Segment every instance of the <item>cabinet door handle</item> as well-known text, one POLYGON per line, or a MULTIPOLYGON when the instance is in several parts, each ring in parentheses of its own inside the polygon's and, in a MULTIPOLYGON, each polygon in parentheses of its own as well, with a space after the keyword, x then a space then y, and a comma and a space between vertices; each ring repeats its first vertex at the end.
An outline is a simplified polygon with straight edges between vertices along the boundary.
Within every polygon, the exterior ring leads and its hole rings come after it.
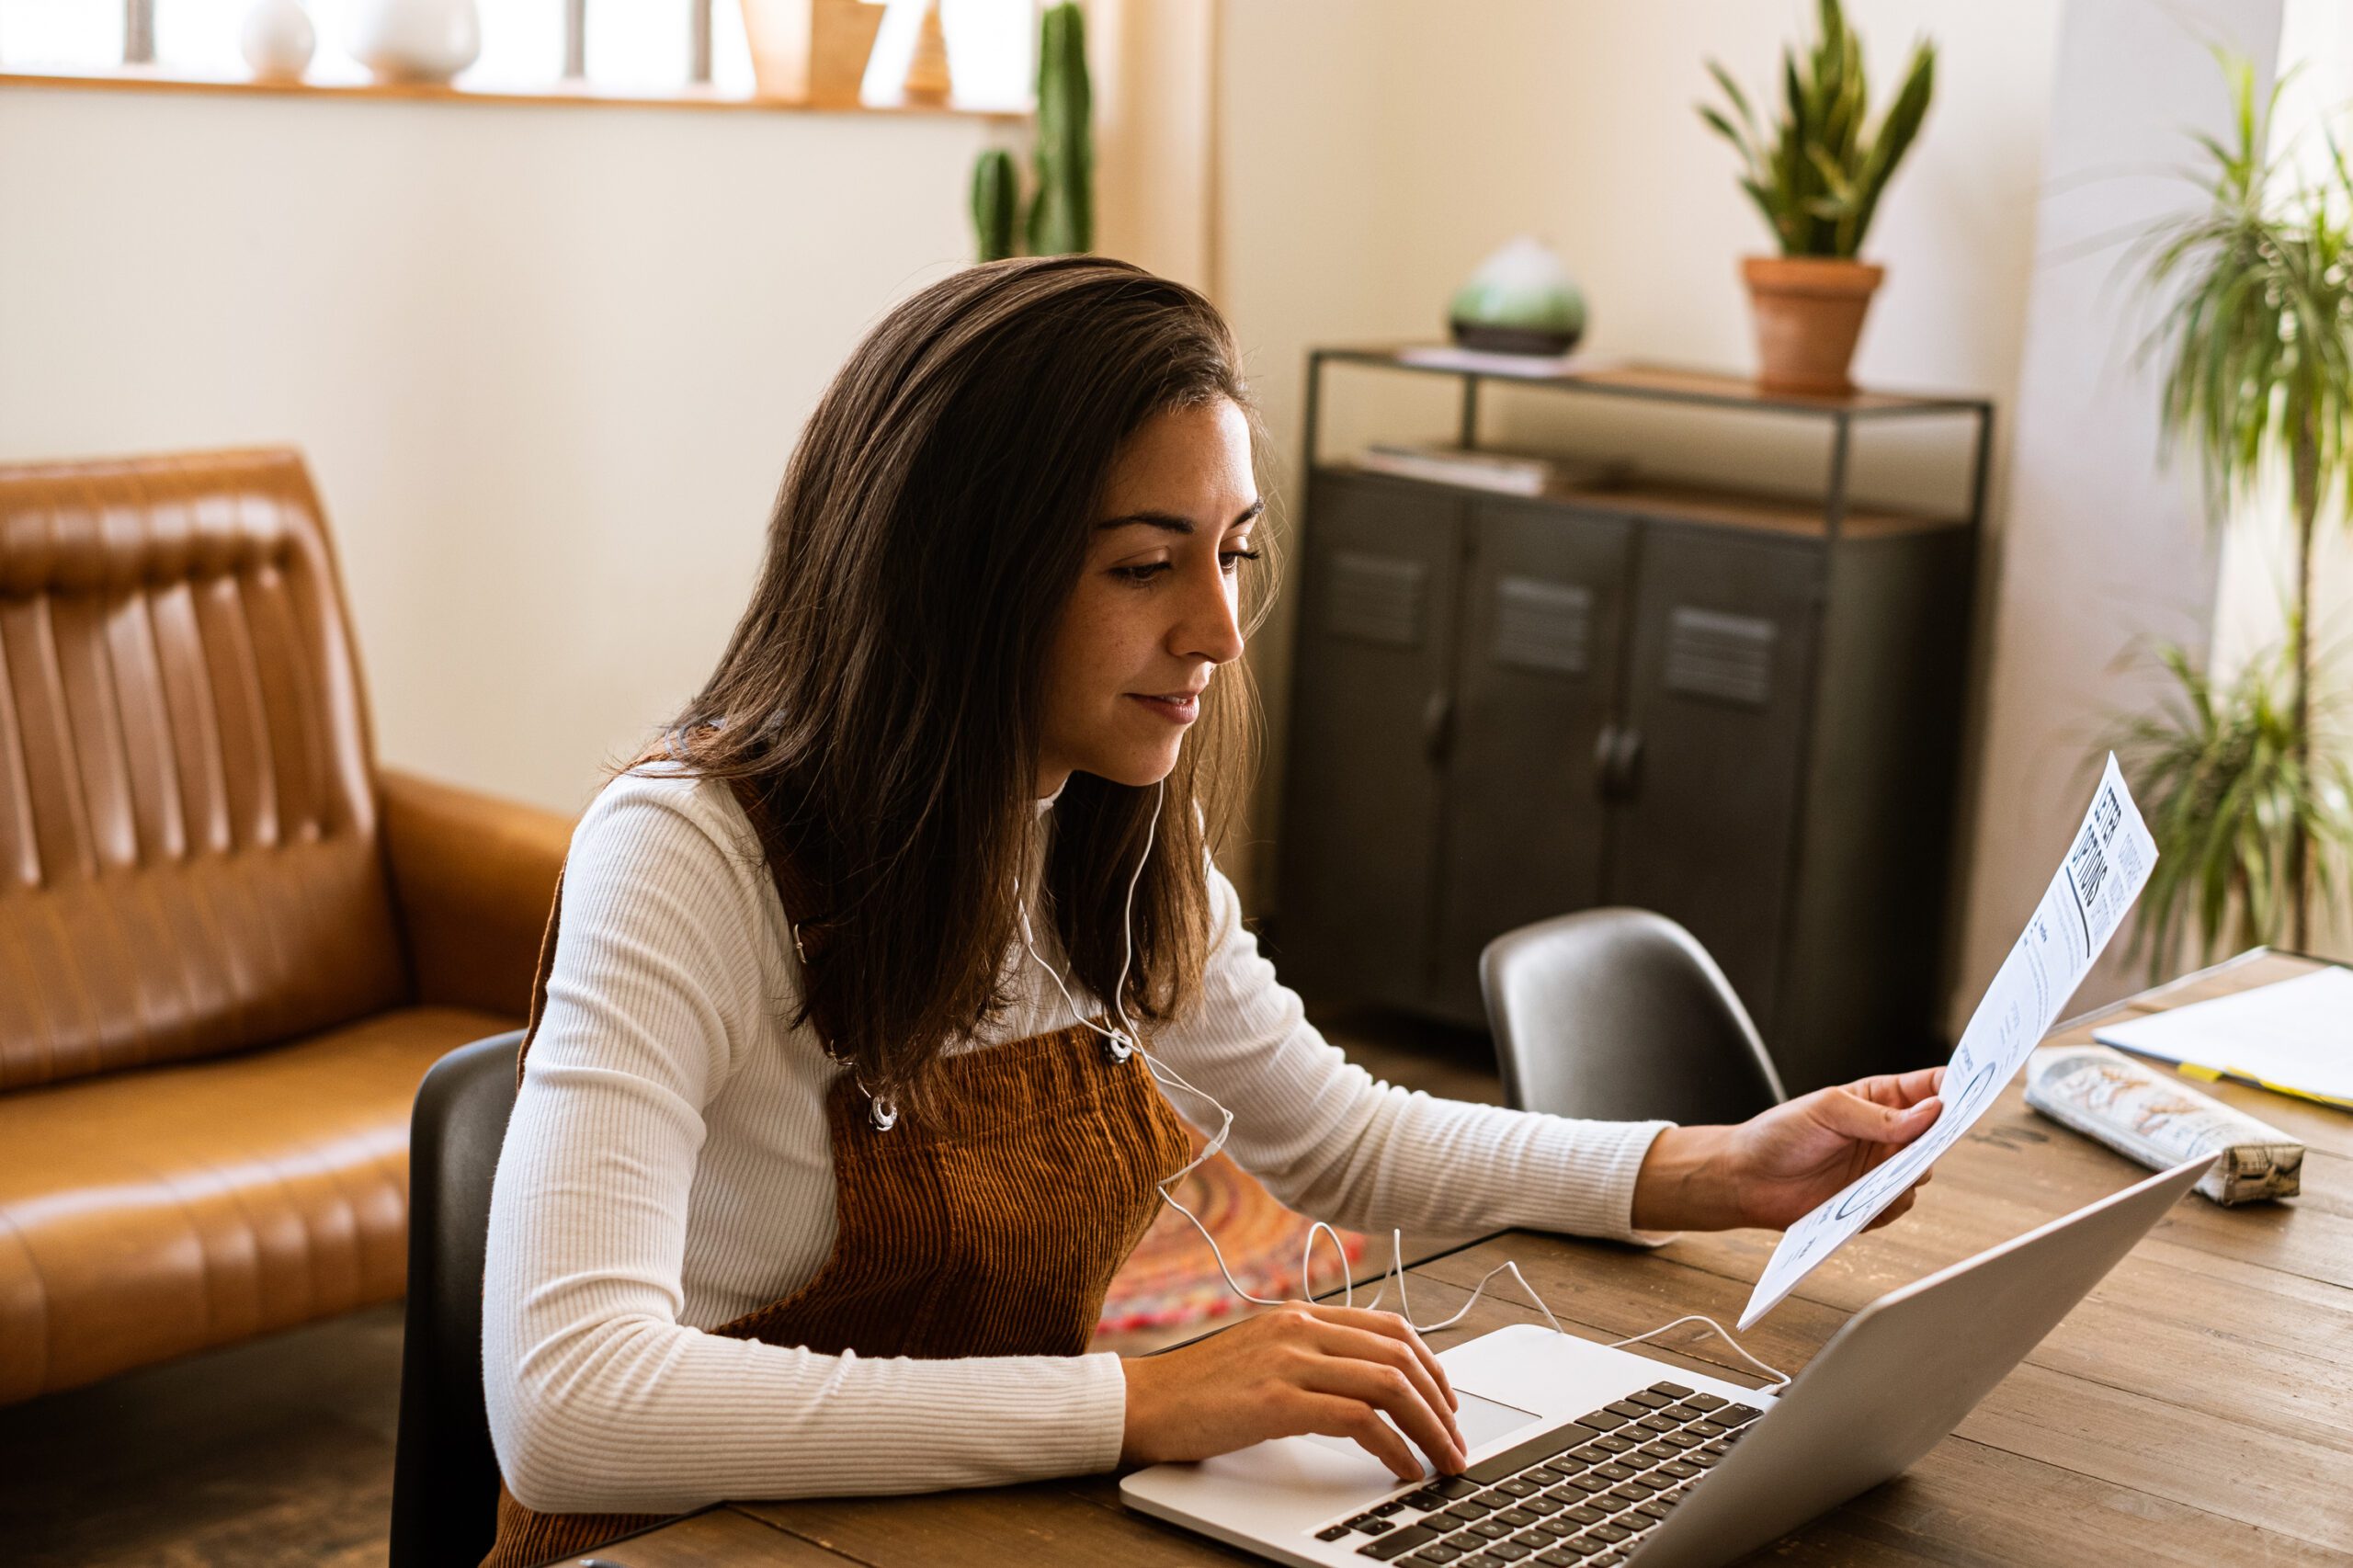
POLYGON ((1638 731, 1625 730, 1620 736, 1617 747, 1616 770, 1620 799, 1631 799, 1637 791, 1643 737, 1638 731))
POLYGON ((1595 763, 1598 791, 1605 801, 1620 801, 1631 798, 1634 791, 1642 744, 1641 733, 1612 723, 1605 724, 1596 742, 1595 763))
POLYGON ((1422 723, 1426 757, 1434 766, 1443 765, 1450 752, 1453 711, 1451 694, 1443 689, 1432 691, 1425 706, 1422 723))

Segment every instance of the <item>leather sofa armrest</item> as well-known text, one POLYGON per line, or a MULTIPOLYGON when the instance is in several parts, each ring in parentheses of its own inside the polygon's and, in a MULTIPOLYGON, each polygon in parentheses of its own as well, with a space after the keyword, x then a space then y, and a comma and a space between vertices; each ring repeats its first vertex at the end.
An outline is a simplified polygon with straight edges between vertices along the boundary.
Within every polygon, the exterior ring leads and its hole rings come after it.
POLYGON ((392 769, 382 769, 378 779, 388 866, 420 1003, 468 1006, 520 1019, 529 1009, 533 974, 574 824, 560 814, 392 769))

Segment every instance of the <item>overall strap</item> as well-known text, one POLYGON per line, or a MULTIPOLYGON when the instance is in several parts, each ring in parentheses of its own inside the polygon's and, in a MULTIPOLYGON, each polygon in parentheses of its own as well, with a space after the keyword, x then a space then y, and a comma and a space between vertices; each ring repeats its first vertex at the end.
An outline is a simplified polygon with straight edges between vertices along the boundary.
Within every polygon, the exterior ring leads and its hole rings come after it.
MULTIPOLYGON (((817 918, 810 914, 816 906, 815 894, 783 846, 782 837, 757 787, 748 778, 735 778, 725 780, 731 792, 754 829, 786 915, 795 949, 804 965, 822 955, 839 922, 817 918)), ((820 1030, 830 1051, 831 1032, 820 1030)))

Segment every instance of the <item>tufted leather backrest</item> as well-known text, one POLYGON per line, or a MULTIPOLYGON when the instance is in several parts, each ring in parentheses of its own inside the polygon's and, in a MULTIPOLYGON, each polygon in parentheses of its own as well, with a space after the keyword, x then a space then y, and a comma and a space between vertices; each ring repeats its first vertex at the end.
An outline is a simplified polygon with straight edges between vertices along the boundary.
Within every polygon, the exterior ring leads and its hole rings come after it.
POLYGON ((408 988, 381 854, 372 754, 357 662, 317 499, 299 455, 273 450, 0 468, 0 1091, 268 1043, 363 1016, 403 1000, 408 988))

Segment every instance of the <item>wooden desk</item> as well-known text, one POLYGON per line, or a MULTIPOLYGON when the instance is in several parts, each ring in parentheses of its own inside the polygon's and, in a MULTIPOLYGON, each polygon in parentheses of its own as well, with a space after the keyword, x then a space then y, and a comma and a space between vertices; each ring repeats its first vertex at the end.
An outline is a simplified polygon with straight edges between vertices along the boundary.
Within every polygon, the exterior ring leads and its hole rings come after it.
MULTIPOLYGON (((1748 1560, 1799 1564, 2345 1564, 2353 1558, 2353 1115, 2226 1083, 2203 1087, 2303 1139, 2309 1149, 2300 1199, 2227 1210, 2187 1197, 1951 1435, 1905 1474, 1830 1512, 1748 1560)), ((600 1553, 630 1568, 680 1568, 709 1563, 912 1568, 969 1563, 1179 1565, 1259 1561, 1122 1509, 1112 1476, 916 1497, 722 1505, 600 1553)), ((2145 1171, 2025 1108, 2018 1085, 1943 1160, 1910 1215, 1852 1241, 1744 1338, 1753 1352, 1794 1375, 1855 1311, 1878 1295, 2128 1185, 2145 1171)), ((1492 1237, 1411 1269, 1416 1314, 1448 1316, 1495 1263, 1513 1257, 1572 1332, 1615 1339, 1697 1311, 1733 1323, 1778 1237, 1756 1230, 1688 1235, 1652 1252, 1523 1232, 1492 1237)), ((2153 1010, 2304 971, 2310 961, 2260 951, 2118 1006, 2153 1010)), ((1760 1381, 1706 1329, 1688 1324, 1643 1347, 1663 1362, 1749 1383, 1760 1381)), ((1490 1293, 1460 1329, 1431 1336, 1439 1346, 1537 1313, 1490 1293)), ((2084 1018, 2052 1038, 2086 1040, 2095 1018, 2084 1018)))

